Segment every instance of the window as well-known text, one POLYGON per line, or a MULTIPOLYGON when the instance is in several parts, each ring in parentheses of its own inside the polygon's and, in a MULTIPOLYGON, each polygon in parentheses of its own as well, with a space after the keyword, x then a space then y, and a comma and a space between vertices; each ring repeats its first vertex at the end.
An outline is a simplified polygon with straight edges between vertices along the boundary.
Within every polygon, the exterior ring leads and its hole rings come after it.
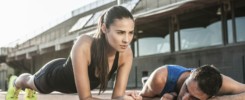
MULTIPOLYGON (((180 32, 180 40, 181 50, 191 49, 195 48, 211 46, 215 45, 219 45, 222 44, 221 26, 221 22, 219 21, 217 22, 216 22, 207 26, 206 28, 204 27, 191 28, 185 29, 181 29, 180 32)), ((177 36, 178 38, 177 32, 175 32, 175 45, 176 51, 179 50, 178 47, 177 36)))
POLYGON ((139 56, 141 56, 155 54, 169 52, 170 52, 170 45, 169 36, 168 34, 165 38, 157 37, 142 38, 138 40, 139 44, 139 46, 138 47, 140 48, 137 48, 137 42, 136 40, 134 44, 136 49, 135 50, 135 56, 137 56, 138 52, 137 54, 137 50, 139 49, 139 56))
MULTIPOLYGON (((237 17, 235 18, 236 28, 236 32, 237 42, 241 42, 245 41, 245 31, 244 27, 245 23, 245 17, 237 17)), ((232 22, 232 20, 230 19, 226 22, 228 22, 228 41, 229 43, 233 43, 234 42, 233 37, 232 22)))
POLYGON ((245 28, 244 30, 245 22, 245 17, 240 17, 236 18, 236 26, 237 38, 237 42, 245 41, 245 28))

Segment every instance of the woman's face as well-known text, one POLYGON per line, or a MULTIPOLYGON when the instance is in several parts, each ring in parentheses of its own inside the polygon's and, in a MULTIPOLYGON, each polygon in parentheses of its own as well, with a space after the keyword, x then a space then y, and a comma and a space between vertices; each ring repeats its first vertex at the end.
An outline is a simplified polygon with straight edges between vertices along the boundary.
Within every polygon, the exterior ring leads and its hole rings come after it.
POLYGON ((104 28, 105 30, 104 31, 107 41, 111 47, 115 50, 120 52, 124 52, 129 46, 133 38, 134 34, 134 21, 130 18, 123 18, 121 19, 116 19, 115 18, 114 23, 113 23, 108 27, 110 28, 105 28, 105 25, 104 28))

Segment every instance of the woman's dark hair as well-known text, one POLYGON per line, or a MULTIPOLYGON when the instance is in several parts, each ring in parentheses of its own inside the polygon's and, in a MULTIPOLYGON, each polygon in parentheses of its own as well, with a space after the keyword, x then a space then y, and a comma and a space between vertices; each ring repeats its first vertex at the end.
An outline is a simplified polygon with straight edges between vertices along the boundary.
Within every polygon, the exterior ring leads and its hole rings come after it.
POLYGON ((217 94, 220 89, 222 85, 222 77, 219 71, 212 65, 204 65, 200 67, 195 70, 194 69, 193 76, 194 80, 197 81, 199 88, 205 93, 211 97, 217 94))
POLYGON ((103 23, 104 24, 105 24, 107 29, 109 29, 110 25, 113 23, 115 19, 130 18, 133 20, 133 17, 131 13, 125 7, 119 6, 114 6, 109 9, 101 16, 99 21, 98 24, 98 31, 94 36, 94 38, 91 49, 91 67, 93 67, 93 72, 94 70, 96 75, 97 74, 99 78, 100 82, 100 89, 99 93, 100 95, 101 91, 105 91, 107 87, 108 81, 109 76, 108 75, 109 70, 108 59, 108 54, 107 56, 108 51, 107 48, 109 44, 108 44, 106 40, 105 35, 101 29, 103 23))

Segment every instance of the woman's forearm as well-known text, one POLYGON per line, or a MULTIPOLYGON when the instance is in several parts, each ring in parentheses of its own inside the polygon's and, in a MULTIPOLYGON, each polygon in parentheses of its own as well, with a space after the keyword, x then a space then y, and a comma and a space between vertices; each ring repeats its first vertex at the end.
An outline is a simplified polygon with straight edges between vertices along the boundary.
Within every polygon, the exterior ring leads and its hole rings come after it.
POLYGON ((112 96, 112 100, 136 100, 134 99, 133 98, 132 96, 124 95, 125 96, 113 97, 112 96))

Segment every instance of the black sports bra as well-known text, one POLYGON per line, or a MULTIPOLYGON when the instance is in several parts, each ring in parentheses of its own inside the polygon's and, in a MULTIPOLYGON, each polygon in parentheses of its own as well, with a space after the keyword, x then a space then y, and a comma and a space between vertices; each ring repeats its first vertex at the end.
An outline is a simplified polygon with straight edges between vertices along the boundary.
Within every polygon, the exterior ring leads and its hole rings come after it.
MULTIPOLYGON (((100 85, 99 77, 98 79, 95 75, 95 72, 89 64, 88 72, 90 81, 90 88, 93 89, 97 87, 98 87, 99 83, 100 85)), ((110 80, 113 74, 114 72, 115 74, 115 70, 116 71, 118 67, 118 63, 119 53, 117 52, 115 56, 115 57, 112 67, 111 71, 110 71, 108 76, 110 77, 108 77, 109 79, 110 80)))
MULTIPOLYGON (((73 88, 72 91, 74 91, 75 90, 76 92, 75 86, 74 88, 75 84, 75 83, 73 71, 72 62, 70 57, 68 57, 68 58, 64 65, 63 64, 63 68, 62 68, 65 73, 62 74, 64 75, 68 75, 69 79, 66 80, 66 82, 74 85, 74 86, 70 86, 69 90, 70 89, 73 88)), ((91 90, 97 88, 100 84, 99 77, 98 79, 95 75, 95 72, 91 66, 90 64, 88 67, 88 72, 90 84, 90 88, 91 90)), ((118 64, 119 52, 116 52, 115 58, 113 63, 111 71, 110 70, 108 77, 109 75, 109 80, 116 71, 118 67, 118 64)))

